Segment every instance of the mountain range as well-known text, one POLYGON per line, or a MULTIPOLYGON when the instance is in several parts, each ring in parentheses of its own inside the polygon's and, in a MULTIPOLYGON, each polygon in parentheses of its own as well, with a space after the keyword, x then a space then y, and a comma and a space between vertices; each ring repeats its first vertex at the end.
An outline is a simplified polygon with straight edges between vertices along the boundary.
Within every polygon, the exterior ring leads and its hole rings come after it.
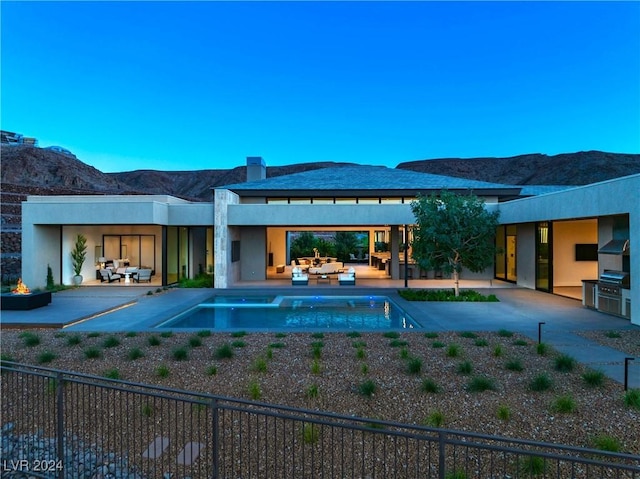
MULTIPOLYGON (((76 158, 50 150, 27 146, 11 146, 6 148, 3 144, 1 181, 3 188, 10 185, 25 190, 44 188, 51 191, 60 190, 60 194, 157 194, 167 194, 195 201, 211 201, 211 187, 242 182, 246 179, 246 166, 240 166, 230 169, 213 169, 186 171, 139 170, 114 173, 104 173, 76 158)), ((512 185, 583 185, 640 172, 640 155, 587 151, 550 156, 542 154, 527 154, 507 158, 433 159, 399 163, 396 168, 512 185)), ((267 178, 311 170, 354 163, 318 162, 267 167, 267 178)))

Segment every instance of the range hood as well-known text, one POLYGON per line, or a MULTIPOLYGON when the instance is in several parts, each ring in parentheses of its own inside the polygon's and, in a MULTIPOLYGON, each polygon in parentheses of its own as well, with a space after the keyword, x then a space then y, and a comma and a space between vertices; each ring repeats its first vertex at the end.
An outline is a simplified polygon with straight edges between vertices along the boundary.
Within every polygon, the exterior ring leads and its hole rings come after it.
POLYGON ((607 254, 618 255, 629 254, 629 240, 627 239, 625 240, 612 240, 607 243, 598 250, 598 254, 607 254))

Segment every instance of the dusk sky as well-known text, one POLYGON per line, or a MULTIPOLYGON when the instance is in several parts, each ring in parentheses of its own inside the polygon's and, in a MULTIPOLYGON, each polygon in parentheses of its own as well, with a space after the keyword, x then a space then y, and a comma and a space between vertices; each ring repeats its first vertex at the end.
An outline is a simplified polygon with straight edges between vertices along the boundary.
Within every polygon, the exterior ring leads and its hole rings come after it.
POLYGON ((80 160, 106 173, 141 169, 186 170, 243 167, 247 156, 263 156, 268 166, 321 161, 334 161, 394 167, 399 163, 430 158, 504 156, 532 153, 556 154, 590 150, 640 154, 640 2, 66 2, 1 2, 1 128, 37 138, 41 147, 57 145, 71 150, 80 160))

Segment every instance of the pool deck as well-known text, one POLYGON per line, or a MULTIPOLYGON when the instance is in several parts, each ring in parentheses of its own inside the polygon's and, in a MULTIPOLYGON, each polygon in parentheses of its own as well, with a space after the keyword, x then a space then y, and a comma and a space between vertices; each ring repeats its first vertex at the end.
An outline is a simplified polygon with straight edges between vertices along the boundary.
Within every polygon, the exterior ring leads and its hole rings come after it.
MULTIPOLYGON (((497 303, 456 303, 408 302, 399 297, 397 290, 404 287, 404 281, 370 281, 358 281, 358 286, 309 285, 292 287, 289 282, 268 281, 244 284, 223 290, 205 289, 169 289, 161 292, 145 287, 135 286, 83 287, 54 293, 52 303, 47 306, 29 311, 2 311, 0 322, 1 328, 63 328, 67 331, 150 331, 157 324, 193 307, 213 295, 271 294, 278 295, 377 295, 388 296, 425 327, 425 331, 496 331, 506 329, 517 332, 537 341, 540 322, 543 342, 589 366, 604 371, 608 376, 621 383, 624 379, 624 365, 626 354, 581 337, 575 332, 594 330, 640 330, 640 326, 633 325, 627 320, 584 308, 580 301, 527 289, 496 281, 461 281, 461 288, 473 288, 485 294, 496 294, 501 301, 497 303)), ((640 357, 629 363, 628 387, 640 388, 640 357)), ((409 283, 411 288, 438 287, 451 287, 448 281, 416 280, 409 283)))

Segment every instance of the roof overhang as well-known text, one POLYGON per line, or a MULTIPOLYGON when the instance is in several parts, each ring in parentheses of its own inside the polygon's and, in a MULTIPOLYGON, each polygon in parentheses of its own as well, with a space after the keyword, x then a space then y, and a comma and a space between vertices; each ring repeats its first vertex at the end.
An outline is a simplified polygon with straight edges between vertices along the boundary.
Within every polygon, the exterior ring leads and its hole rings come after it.
POLYGON ((424 195, 430 195, 434 193, 439 193, 444 189, 462 194, 473 194, 479 196, 518 197, 520 193, 519 187, 504 189, 500 188, 480 189, 457 189, 453 188, 415 189, 408 188, 404 189, 378 189, 374 190, 368 189, 321 190, 317 189, 259 189, 229 188, 229 190, 241 197, 278 197, 301 198, 315 197, 320 198, 325 197, 329 198, 336 197, 414 197, 419 194, 424 195))

